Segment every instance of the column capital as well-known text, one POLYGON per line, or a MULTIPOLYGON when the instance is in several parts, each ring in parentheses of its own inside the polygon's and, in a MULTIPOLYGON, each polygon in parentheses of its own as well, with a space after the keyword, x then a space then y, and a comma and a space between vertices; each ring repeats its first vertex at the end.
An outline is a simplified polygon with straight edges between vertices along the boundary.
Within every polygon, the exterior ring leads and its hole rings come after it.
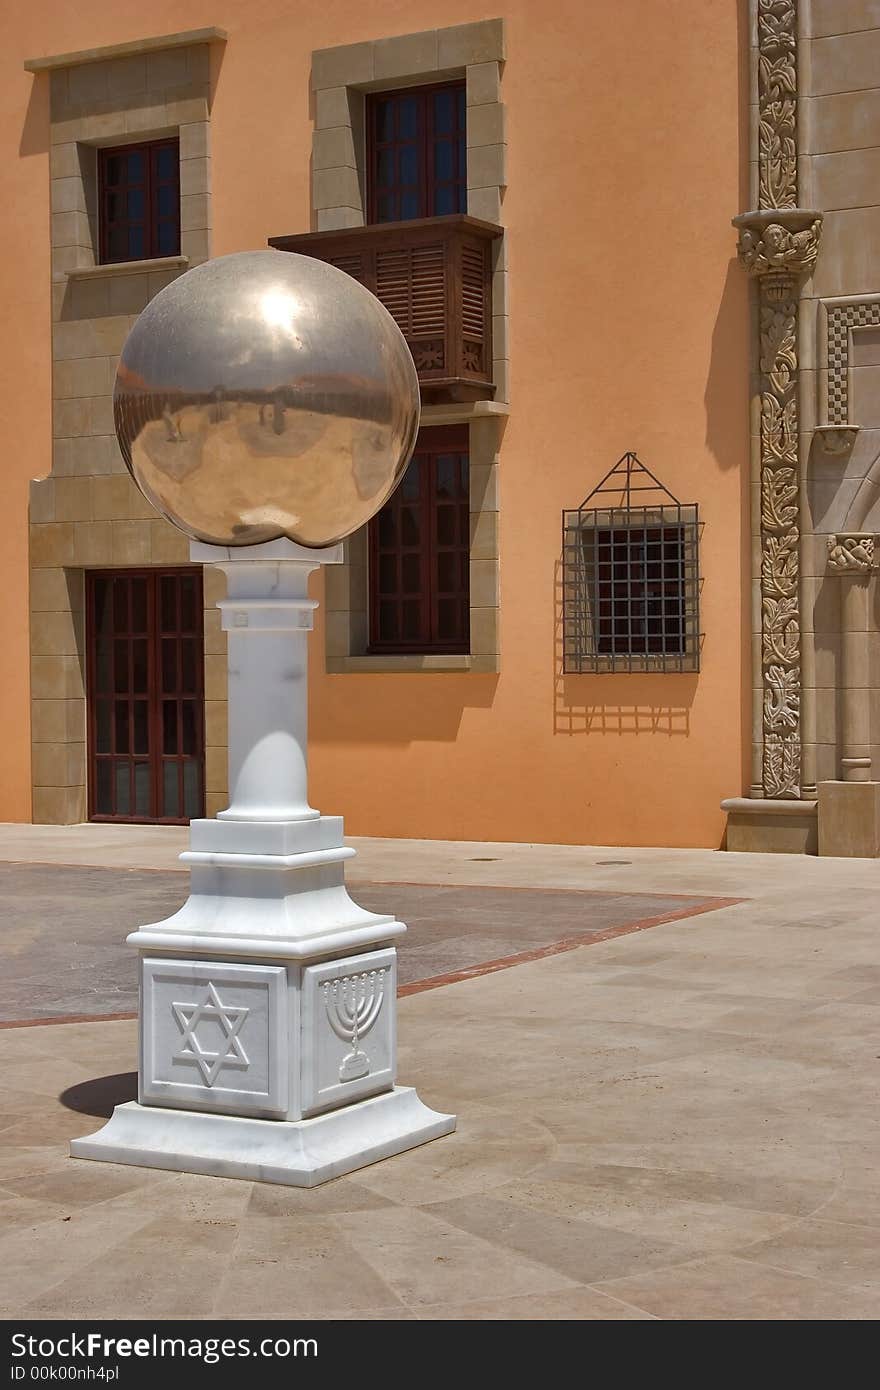
POLYGON ((776 208, 748 211, 731 220, 739 232, 738 255, 741 265, 750 275, 783 279, 793 284, 797 277, 811 274, 816 263, 822 226, 822 214, 815 210, 796 208, 776 208))

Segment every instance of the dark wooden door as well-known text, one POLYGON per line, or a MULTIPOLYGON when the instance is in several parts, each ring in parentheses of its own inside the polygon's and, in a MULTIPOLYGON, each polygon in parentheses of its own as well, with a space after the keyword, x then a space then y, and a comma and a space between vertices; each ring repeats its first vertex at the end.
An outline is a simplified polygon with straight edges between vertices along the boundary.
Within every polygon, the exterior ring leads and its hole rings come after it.
POLYGON ((201 569, 99 571, 87 573, 89 819, 181 824, 204 814, 203 602, 201 569))

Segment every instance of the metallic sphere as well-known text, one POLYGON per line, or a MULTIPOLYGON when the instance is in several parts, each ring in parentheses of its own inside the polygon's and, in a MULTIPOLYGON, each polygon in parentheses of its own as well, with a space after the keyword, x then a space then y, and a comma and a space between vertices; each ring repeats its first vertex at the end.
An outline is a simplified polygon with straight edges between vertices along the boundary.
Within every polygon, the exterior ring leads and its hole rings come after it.
POLYGON ((331 546, 363 525, 380 509, 401 478, 414 447, 419 420, 419 386, 412 358, 399 328, 382 304, 361 284, 328 263, 295 254, 269 250, 223 256, 192 269, 160 292, 138 318, 123 347, 114 392, 115 427, 124 459, 140 490, 163 515, 194 539, 220 545, 252 545, 284 537, 308 547, 331 546))

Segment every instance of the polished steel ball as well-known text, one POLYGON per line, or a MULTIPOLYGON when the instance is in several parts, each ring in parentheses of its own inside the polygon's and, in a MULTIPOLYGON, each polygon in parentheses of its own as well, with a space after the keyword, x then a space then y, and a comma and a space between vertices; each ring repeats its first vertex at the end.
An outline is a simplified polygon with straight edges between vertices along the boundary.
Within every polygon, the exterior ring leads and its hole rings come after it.
POLYGON ((269 250, 228 255, 193 268, 161 291, 138 318, 122 349, 114 391, 115 427, 124 460, 141 491, 163 515, 194 539, 220 545, 252 545, 284 537, 308 547, 331 546, 360 527, 378 511, 397 485, 413 452, 419 420, 419 386, 411 355, 399 328, 382 304, 358 282, 328 263, 295 254, 269 250))

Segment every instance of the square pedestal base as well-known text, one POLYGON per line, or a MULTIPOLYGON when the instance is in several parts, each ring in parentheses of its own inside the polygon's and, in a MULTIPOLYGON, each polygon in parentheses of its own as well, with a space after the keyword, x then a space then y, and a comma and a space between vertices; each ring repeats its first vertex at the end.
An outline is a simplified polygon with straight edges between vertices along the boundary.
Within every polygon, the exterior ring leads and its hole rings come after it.
POLYGON ((876 858, 880 853, 880 783, 831 781, 819 784, 819 852, 822 856, 876 858))
POLYGON ((144 1106, 133 1101, 116 1107, 108 1123, 94 1135, 71 1141, 71 1157, 310 1188, 454 1131, 456 1117, 432 1111, 421 1102, 413 1087, 396 1087, 387 1092, 311 1119, 292 1122, 144 1106))

